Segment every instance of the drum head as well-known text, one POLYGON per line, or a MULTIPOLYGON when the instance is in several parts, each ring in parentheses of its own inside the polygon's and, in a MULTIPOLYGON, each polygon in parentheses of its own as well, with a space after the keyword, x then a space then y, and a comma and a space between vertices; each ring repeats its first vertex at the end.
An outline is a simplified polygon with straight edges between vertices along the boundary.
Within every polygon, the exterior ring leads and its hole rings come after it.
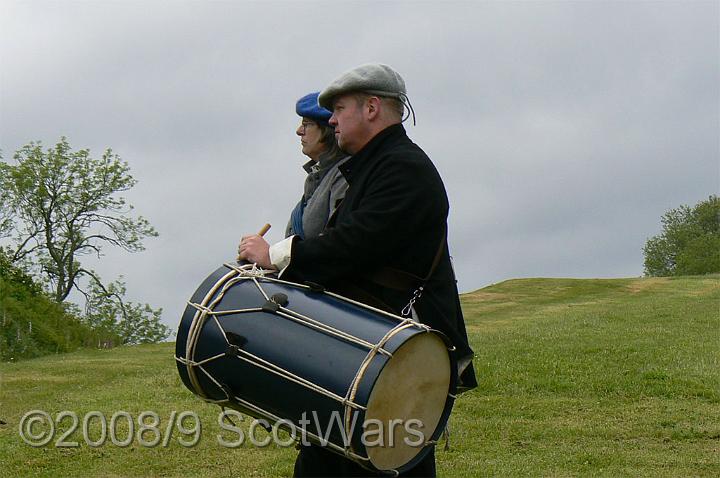
POLYGON ((406 464, 422 451, 426 441, 430 440, 438 426, 447 402, 451 377, 451 364, 447 346, 439 336, 433 333, 422 333, 411 338, 398 349, 382 370, 369 397, 365 419, 365 442, 370 461, 379 470, 396 469, 406 464))

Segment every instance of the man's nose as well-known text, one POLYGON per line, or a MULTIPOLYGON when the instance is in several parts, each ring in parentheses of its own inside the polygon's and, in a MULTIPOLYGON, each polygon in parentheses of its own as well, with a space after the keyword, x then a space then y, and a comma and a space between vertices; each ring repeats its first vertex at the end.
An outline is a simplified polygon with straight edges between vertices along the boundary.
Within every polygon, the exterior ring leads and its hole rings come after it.
POLYGON ((338 122, 334 113, 333 113, 329 120, 328 121, 329 124, 334 127, 337 126, 338 122))

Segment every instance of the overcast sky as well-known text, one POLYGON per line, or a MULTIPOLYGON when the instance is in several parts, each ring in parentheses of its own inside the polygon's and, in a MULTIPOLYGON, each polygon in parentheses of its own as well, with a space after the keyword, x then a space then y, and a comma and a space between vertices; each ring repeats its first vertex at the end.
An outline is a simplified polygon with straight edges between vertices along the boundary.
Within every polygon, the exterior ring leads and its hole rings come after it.
POLYGON ((304 176, 294 105, 299 96, 320 89, 349 68, 368 62, 388 63, 403 75, 417 117, 417 126, 405 123, 410 137, 430 155, 443 177, 451 202, 449 242, 463 293, 513 277, 626 277, 643 275, 642 247, 646 239, 660 231, 660 216, 670 208, 699 202, 720 189, 720 82, 719 12, 718 1, 646 2, 274 2, 88 1, 24 2, 0 0, 0 147, 7 162, 14 151, 33 139, 50 147, 64 134, 75 149, 88 148, 98 157, 109 146, 129 164, 138 184, 126 197, 159 230, 160 238, 146 240, 146 252, 135 254, 108 250, 102 261, 89 263, 106 279, 124 275, 131 300, 165 308, 164 321, 175 329, 186 300, 209 273, 234 256, 239 237, 271 222, 270 243, 281 239, 290 212, 301 193, 304 176))

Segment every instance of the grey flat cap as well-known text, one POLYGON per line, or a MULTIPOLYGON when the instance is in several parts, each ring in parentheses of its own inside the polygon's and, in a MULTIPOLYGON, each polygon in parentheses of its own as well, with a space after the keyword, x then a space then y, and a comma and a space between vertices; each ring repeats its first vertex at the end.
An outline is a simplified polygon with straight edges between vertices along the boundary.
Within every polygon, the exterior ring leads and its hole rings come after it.
POLYGON ((406 96, 405 82, 397 72, 387 65, 374 63, 362 65, 347 71, 335 80, 320 93, 318 100, 320 106, 332 111, 333 104, 333 98, 341 94, 352 92, 366 92, 374 95, 398 98, 406 96))

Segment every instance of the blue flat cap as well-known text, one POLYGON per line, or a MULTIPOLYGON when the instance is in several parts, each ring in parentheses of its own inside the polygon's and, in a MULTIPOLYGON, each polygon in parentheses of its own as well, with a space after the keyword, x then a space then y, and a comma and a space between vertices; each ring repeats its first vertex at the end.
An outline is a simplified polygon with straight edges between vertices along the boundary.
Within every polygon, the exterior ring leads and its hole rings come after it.
POLYGON ((406 96, 406 88, 405 83, 401 76, 389 66, 384 64, 374 63, 359 66, 346 72, 336 79, 320 93, 318 101, 321 106, 328 109, 332 109, 333 98, 342 94, 353 92, 366 92, 373 95, 397 98, 401 99, 406 96))
POLYGON ((327 125, 332 113, 318 104, 318 98, 319 92, 314 92, 306 95, 299 99, 296 104, 296 112, 299 116, 308 118, 322 124, 327 125))

